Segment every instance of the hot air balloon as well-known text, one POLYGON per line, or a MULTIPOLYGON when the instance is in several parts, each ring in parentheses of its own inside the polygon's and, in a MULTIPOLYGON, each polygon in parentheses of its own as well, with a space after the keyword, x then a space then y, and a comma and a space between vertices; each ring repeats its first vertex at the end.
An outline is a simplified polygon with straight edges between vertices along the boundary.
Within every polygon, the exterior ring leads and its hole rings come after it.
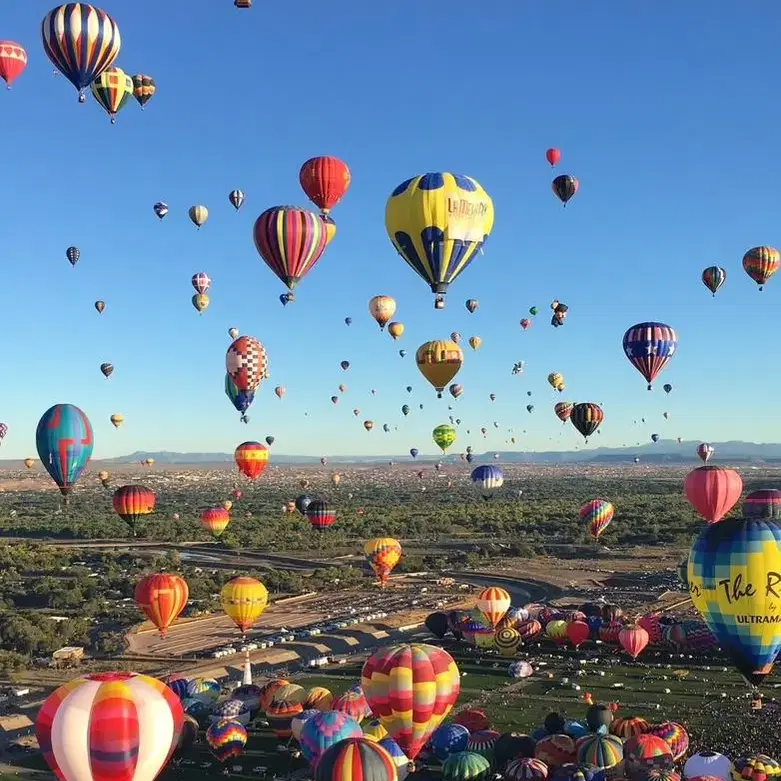
POLYGON ((508 592, 503 588, 496 586, 492 586, 482 590, 477 596, 476 607, 482 617, 486 619, 487 625, 495 628, 507 612, 511 604, 511 598, 508 592))
POLYGON ((614 508, 613 504, 605 500, 599 499, 594 499, 581 507, 579 513, 581 522, 588 527, 590 533, 596 541, 606 529, 612 520, 614 515, 614 508))
POLYGON ((368 306, 369 312, 378 324, 382 331, 388 322, 393 316, 397 307, 395 299, 389 296, 379 295, 370 299, 368 306))
POLYGON ((320 500, 314 500, 306 507, 306 515, 313 528, 322 531, 332 526, 336 519, 336 512, 330 508, 327 502, 320 500))
POLYGON ((457 435, 456 430, 451 426, 447 424, 442 424, 436 427, 435 427, 432 433, 432 437, 435 443, 444 452, 456 441, 457 435))
POLYGON ((75 267, 80 257, 80 251, 78 247, 72 246, 67 248, 66 253, 66 257, 72 267, 75 267))
POLYGON ((68 3, 54 8, 44 18, 41 25, 41 34, 44 50, 53 64, 79 91, 79 102, 85 102, 84 89, 91 84, 114 62, 120 51, 121 39, 118 27, 114 21, 106 12, 85 3, 68 3))
POLYGON ((711 458, 715 451, 715 450, 710 444, 706 443, 701 443, 697 448, 696 452, 698 456, 703 462, 707 464, 708 460, 711 458))
POLYGON ((368 562, 377 576, 381 586, 385 585, 392 571, 401 559, 402 547, 398 540, 390 537, 379 537, 368 540, 364 547, 364 553, 368 562))
POLYGON ((144 74, 135 74, 132 78, 133 90, 133 94, 143 110, 146 103, 153 97, 156 92, 156 83, 152 77, 144 74))
POLYGON ((25 466, 29 469, 32 469, 35 463, 34 459, 30 458, 26 458, 24 461, 25 466))
POLYGON ((206 294, 210 288, 212 281, 206 272, 196 272, 191 279, 191 283, 197 294, 206 294))
POLYGON ((149 676, 128 672, 100 672, 72 680, 57 689, 46 699, 38 712, 35 729, 42 756, 57 778, 66 781, 88 781, 105 778, 122 779, 129 781, 153 781, 164 767, 177 746, 184 719, 182 704, 176 693, 163 682, 149 676))
POLYGON ((76 406, 69 404, 57 404, 48 409, 39 420, 36 431, 36 445, 39 458, 58 487, 66 504, 75 484, 90 459, 93 450, 94 440, 91 424, 84 412, 76 406))
POLYGON ((578 403, 573 406, 570 416, 570 420, 572 424, 581 435, 586 439, 598 429, 604 418, 604 413, 600 406, 594 403, 578 403))
POLYGON ((124 421, 124 415, 116 413, 110 416, 110 421, 115 428, 121 427, 124 421))
POLYGON ((474 313, 479 308, 479 304, 478 300, 474 299, 469 299, 465 301, 465 306, 470 313, 474 313))
POLYGON ((235 449, 234 458, 240 473, 251 480, 255 480, 262 475, 268 464, 269 453, 268 448, 257 442, 250 441, 242 443, 235 449))
POLYGON ((330 156, 319 156, 307 160, 302 166, 299 173, 299 181, 302 189, 312 202, 321 209, 321 213, 325 215, 339 202, 348 190, 351 180, 351 175, 348 166, 338 158, 330 156))
POLYGON ((215 538, 219 538, 229 523, 230 521, 230 513, 221 506, 211 508, 204 510, 201 514, 200 519, 202 527, 210 533, 215 538))
POLYGON ((370 420, 366 420, 363 424, 364 428, 368 431, 371 431, 374 427, 374 422, 370 420))
POLYGON ((416 361, 418 368, 423 375, 436 390, 440 399, 444 388, 455 376, 461 367, 463 360, 463 354, 460 348, 454 341, 430 341, 421 345, 416 352, 416 361))
POLYGON ((114 366, 110 363, 102 363, 100 366, 100 370, 103 375, 108 379, 112 375, 114 371, 114 366))
POLYGON ((388 331, 391 337, 395 340, 399 339, 403 335, 405 328, 404 324, 400 322, 391 322, 388 326, 388 331))
POLYGON ((766 519, 781 520, 781 491, 777 489, 760 489, 749 494, 743 502, 742 509, 744 517, 754 519, 766 519))
POLYGON ((701 276, 703 284, 711 291, 714 297, 717 291, 722 287, 726 280, 726 271, 724 268, 716 266, 711 266, 704 269, 701 276))
POLYGON ((673 389, 673 385, 666 383, 663 387, 664 392, 669 395, 669 394, 673 389))
POLYGON ((448 287, 474 259, 490 234, 494 223, 494 210, 492 200, 477 181, 467 176, 448 173, 427 173, 404 181, 391 193, 386 206, 386 230, 395 249, 415 272, 426 281, 437 296, 435 306, 441 308, 448 287))
MULTIPOLYGON (((317 766, 320 758, 330 747, 336 744, 341 744, 349 738, 357 738, 362 736, 362 730, 357 721, 341 711, 325 710, 307 720, 302 728, 299 742, 303 756, 312 766, 317 766)), ((388 781, 381 778, 376 781, 388 781)))
POLYGON ((153 209, 157 217, 161 220, 168 214, 169 208, 167 204, 163 202, 156 202, 153 207, 153 209))
POLYGON ((761 246, 752 248, 746 252, 743 258, 743 267, 748 276, 759 285, 759 291, 763 290, 763 287, 777 271, 781 262, 781 254, 776 248, 768 246, 761 246))
POLYGON ((210 724, 205 733, 206 741, 213 755, 219 762, 224 763, 233 758, 241 756, 247 743, 248 734, 244 725, 234 719, 218 719, 210 724))
POLYGON ((495 465, 482 465, 475 468, 472 472, 470 477, 473 484, 480 492, 484 500, 488 500, 503 484, 503 473, 500 467, 495 465))
POLYGON ((122 520, 126 522, 131 529, 134 537, 136 534, 136 523, 143 516, 150 514, 155 511, 156 497, 155 492, 141 485, 132 484, 118 488, 113 495, 113 508, 122 520))
POLYGON ((238 189, 233 189, 229 194, 229 201, 236 211, 240 209, 243 204, 245 199, 245 195, 243 191, 238 189))
POLYGON ((556 148, 549 148, 546 152, 546 159, 551 166, 554 167, 557 165, 561 158, 561 151, 556 148))
POLYGON ((239 336, 229 347, 226 353, 226 368, 228 376, 237 389, 236 399, 233 406, 248 408, 254 397, 255 392, 268 372, 268 358, 264 347, 258 340, 250 336, 239 336))
POLYGON ((198 229, 207 221, 209 214, 207 207, 202 205, 194 205, 189 208, 188 213, 190 219, 198 229))
POLYGON ((456 702, 460 689, 460 673, 453 658, 441 648, 424 644, 388 646, 374 653, 362 667, 361 684, 370 708, 410 760, 414 760, 433 733, 444 720, 456 702))
POLYGON ((239 576, 230 580, 223 586, 220 594, 223 610, 239 629, 243 637, 259 618, 266 608, 268 601, 268 591, 262 582, 250 577, 239 576))
POLYGON ((463 393, 463 386, 459 384, 453 384, 449 385, 449 391, 453 398, 456 399, 460 397, 463 393))
POLYGON ((101 300, 97 300, 94 304, 95 308, 98 312, 98 313, 102 314, 105 309, 105 302, 101 300))
POLYGON ((478 336, 473 336, 469 338, 468 342, 472 349, 476 351, 481 347, 482 343, 482 339, 478 336))
POLYGON ((253 234, 256 248, 261 257, 274 274, 292 291, 315 265, 322 255, 327 243, 326 226, 317 214, 293 206, 280 206, 268 209, 259 216, 254 225, 253 234))
POLYGON ((574 405, 569 402, 559 402, 554 405, 554 412, 559 419, 564 423, 568 421, 571 415, 574 405))
POLYGON ((767 519, 728 518, 705 526, 695 540, 690 551, 688 569, 689 592, 693 602, 723 650, 730 654, 738 671, 755 686, 770 672, 781 647, 781 635, 778 631, 777 619, 781 612, 781 544, 781 526, 778 521, 767 519))
POLYGON ((413 459, 417 457, 419 453, 419 449, 415 448, 411 448, 409 452, 413 459))
POLYGON ((235 409, 241 413, 241 421, 246 423, 250 420, 245 414, 254 399, 254 392, 240 393, 238 389, 228 373, 225 376, 224 386, 225 394, 227 395, 235 409))
POLYGON ((565 384, 563 375, 557 372, 553 372, 548 375, 547 380, 550 385, 555 390, 562 393, 565 389, 565 384))
POLYGON ((158 628, 161 637, 165 637, 167 630, 180 614, 186 605, 189 597, 189 591, 186 581, 178 575, 163 573, 146 576, 135 587, 135 602, 149 620, 158 628))
POLYGON ((194 294, 192 297, 191 302, 193 306, 200 314, 207 309, 210 303, 210 299, 208 295, 204 294, 194 294))
POLYGON ((285 396, 286 392, 286 388, 283 386, 276 386, 274 390, 274 392, 277 397, 281 399, 285 396))
POLYGON ((90 84, 90 88, 93 96, 100 106, 109 114, 112 124, 116 123, 116 115, 130 100, 134 93, 133 80, 122 69, 113 66, 108 68, 90 84))
POLYGON ((12 41, 2 40, 0 43, 0 77, 7 83, 7 89, 10 89, 12 84, 25 69, 27 65, 28 59, 26 50, 20 45, 12 41))
POLYGON ((638 624, 622 628, 618 638, 620 646, 635 660, 649 643, 650 637, 648 631, 643 627, 638 624))
POLYGON ((527 330, 531 325, 532 321, 527 318, 525 318, 520 320, 520 325, 523 330, 527 330))
POLYGON ((693 470, 688 474, 684 482, 684 492, 687 499, 697 512, 710 524, 720 522, 736 503, 742 493, 743 485, 741 477, 736 471, 713 465, 700 467, 693 470))
POLYGON ((579 188, 579 182, 577 178, 571 175, 560 175, 555 177, 552 183, 552 190, 566 208, 567 202, 575 195, 579 188))
POLYGON ((666 324, 655 322, 645 322, 636 324, 627 330, 623 338, 623 350, 630 363, 638 370, 648 383, 648 390, 652 390, 652 382, 665 367, 675 353, 678 343, 678 339, 674 330, 666 324))

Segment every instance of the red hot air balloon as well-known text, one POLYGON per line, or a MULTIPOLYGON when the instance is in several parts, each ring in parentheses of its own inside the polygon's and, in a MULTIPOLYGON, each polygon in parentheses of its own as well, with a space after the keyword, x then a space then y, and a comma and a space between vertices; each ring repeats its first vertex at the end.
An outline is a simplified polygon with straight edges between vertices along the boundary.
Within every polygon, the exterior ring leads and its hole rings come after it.
POLYGON ((643 651, 648 644, 650 637, 648 631, 640 625, 634 625, 622 629, 619 633, 618 640, 623 649, 634 659, 643 651))
POLYGON ((554 167, 558 164, 561 158, 561 151, 556 148, 549 148, 546 152, 546 158, 549 164, 554 167))
POLYGON ((254 480, 261 476, 265 470, 268 463, 268 448, 257 442, 244 442, 235 449, 234 456, 237 466, 241 474, 247 477, 251 480, 254 480))
POLYGON ((577 648, 583 643, 589 639, 590 633, 590 629, 588 625, 585 621, 576 620, 567 624, 567 639, 577 648))
POLYGON ((0 76, 6 83, 9 90, 13 82, 26 68, 28 59, 26 51, 21 45, 11 41, 4 40, 0 42, 0 76))
POLYGON ((741 477, 736 471, 719 466, 713 465, 696 468, 687 475, 684 484, 684 491, 687 499, 697 512, 709 523, 715 523, 721 520, 734 506, 742 493, 743 485, 741 477))
POLYGON ((348 190, 351 180, 351 173, 346 163, 336 157, 328 156, 319 156, 307 160, 302 166, 299 173, 299 179, 301 187, 310 200, 321 209, 322 214, 327 214, 342 198, 348 190))

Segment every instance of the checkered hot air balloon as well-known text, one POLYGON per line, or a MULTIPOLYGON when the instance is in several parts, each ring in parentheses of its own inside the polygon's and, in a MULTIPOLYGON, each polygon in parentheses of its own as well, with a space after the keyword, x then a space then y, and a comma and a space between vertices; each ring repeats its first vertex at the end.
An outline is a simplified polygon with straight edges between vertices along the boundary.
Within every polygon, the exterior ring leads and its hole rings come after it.
POLYGON ((130 672, 110 672, 93 674, 73 680, 59 688, 48 697, 38 713, 35 729, 44 759, 60 781, 90 781, 109 778, 127 781, 153 781, 165 766, 177 745, 183 725, 184 713, 179 699, 170 688, 155 678, 130 672))
POLYGON ((731 655, 738 671, 751 683, 758 684, 769 674, 781 648, 781 635, 778 628, 778 617, 781 613, 781 529, 781 522, 772 519, 728 518, 704 527, 692 546, 689 557, 688 572, 689 592, 693 603, 722 648, 731 655))
POLYGON ((460 674, 454 659, 443 649, 425 644, 391 646, 381 649, 371 656, 363 666, 361 684, 371 710, 410 759, 414 760, 433 733, 446 717, 456 702, 460 689, 460 674))
POLYGON ((264 347, 258 340, 251 336, 239 336, 229 347, 226 353, 226 371, 240 394, 254 393, 268 373, 268 358, 264 347))

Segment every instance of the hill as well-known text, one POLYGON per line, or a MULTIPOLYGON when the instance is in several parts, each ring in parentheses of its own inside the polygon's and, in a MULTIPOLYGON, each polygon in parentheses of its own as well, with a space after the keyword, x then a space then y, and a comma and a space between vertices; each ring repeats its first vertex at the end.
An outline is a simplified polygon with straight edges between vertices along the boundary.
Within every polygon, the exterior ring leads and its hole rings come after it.
MULTIPOLYGON (((700 463, 695 451, 700 442, 692 441, 678 442, 674 440, 662 440, 632 448, 590 448, 586 450, 564 451, 498 451, 501 462, 523 464, 546 463, 560 463, 629 464, 638 456, 646 464, 675 464, 700 463)), ((741 463, 764 464, 781 463, 781 443, 755 443, 739 441, 712 442, 719 463, 741 463)), ((158 452, 137 452, 124 456, 101 460, 104 464, 133 464, 152 457, 157 464, 227 464, 233 462, 233 455, 228 453, 186 453, 162 451, 158 452)), ((328 456, 329 463, 347 463, 366 464, 386 462, 390 460, 409 461, 409 454, 399 455, 355 456, 328 456)), ((319 456, 274 455, 274 464, 290 464, 303 465, 320 463, 319 456)), ((430 456, 420 456, 417 461, 428 462, 439 460, 452 463, 460 458, 452 454, 440 459, 430 456)), ((483 455, 492 456, 490 451, 483 455)))

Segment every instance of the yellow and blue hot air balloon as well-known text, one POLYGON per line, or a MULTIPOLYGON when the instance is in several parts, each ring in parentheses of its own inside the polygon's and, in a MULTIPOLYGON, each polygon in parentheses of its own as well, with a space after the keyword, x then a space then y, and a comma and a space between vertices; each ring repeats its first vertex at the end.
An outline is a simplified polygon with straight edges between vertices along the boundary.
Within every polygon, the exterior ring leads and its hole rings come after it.
POLYGON ((748 682, 756 685, 770 673, 781 646, 781 522, 771 519, 749 518, 729 518, 705 526, 694 542, 690 551, 687 576, 692 601, 721 646, 732 656, 735 666, 748 682))
POLYGON ((490 197, 476 180, 464 175, 448 173, 428 173, 405 180, 392 192, 386 205, 386 231, 395 248, 416 273, 426 281, 437 296, 437 309, 444 305, 443 297, 449 286, 473 260, 491 232, 494 221, 494 207, 490 197))

